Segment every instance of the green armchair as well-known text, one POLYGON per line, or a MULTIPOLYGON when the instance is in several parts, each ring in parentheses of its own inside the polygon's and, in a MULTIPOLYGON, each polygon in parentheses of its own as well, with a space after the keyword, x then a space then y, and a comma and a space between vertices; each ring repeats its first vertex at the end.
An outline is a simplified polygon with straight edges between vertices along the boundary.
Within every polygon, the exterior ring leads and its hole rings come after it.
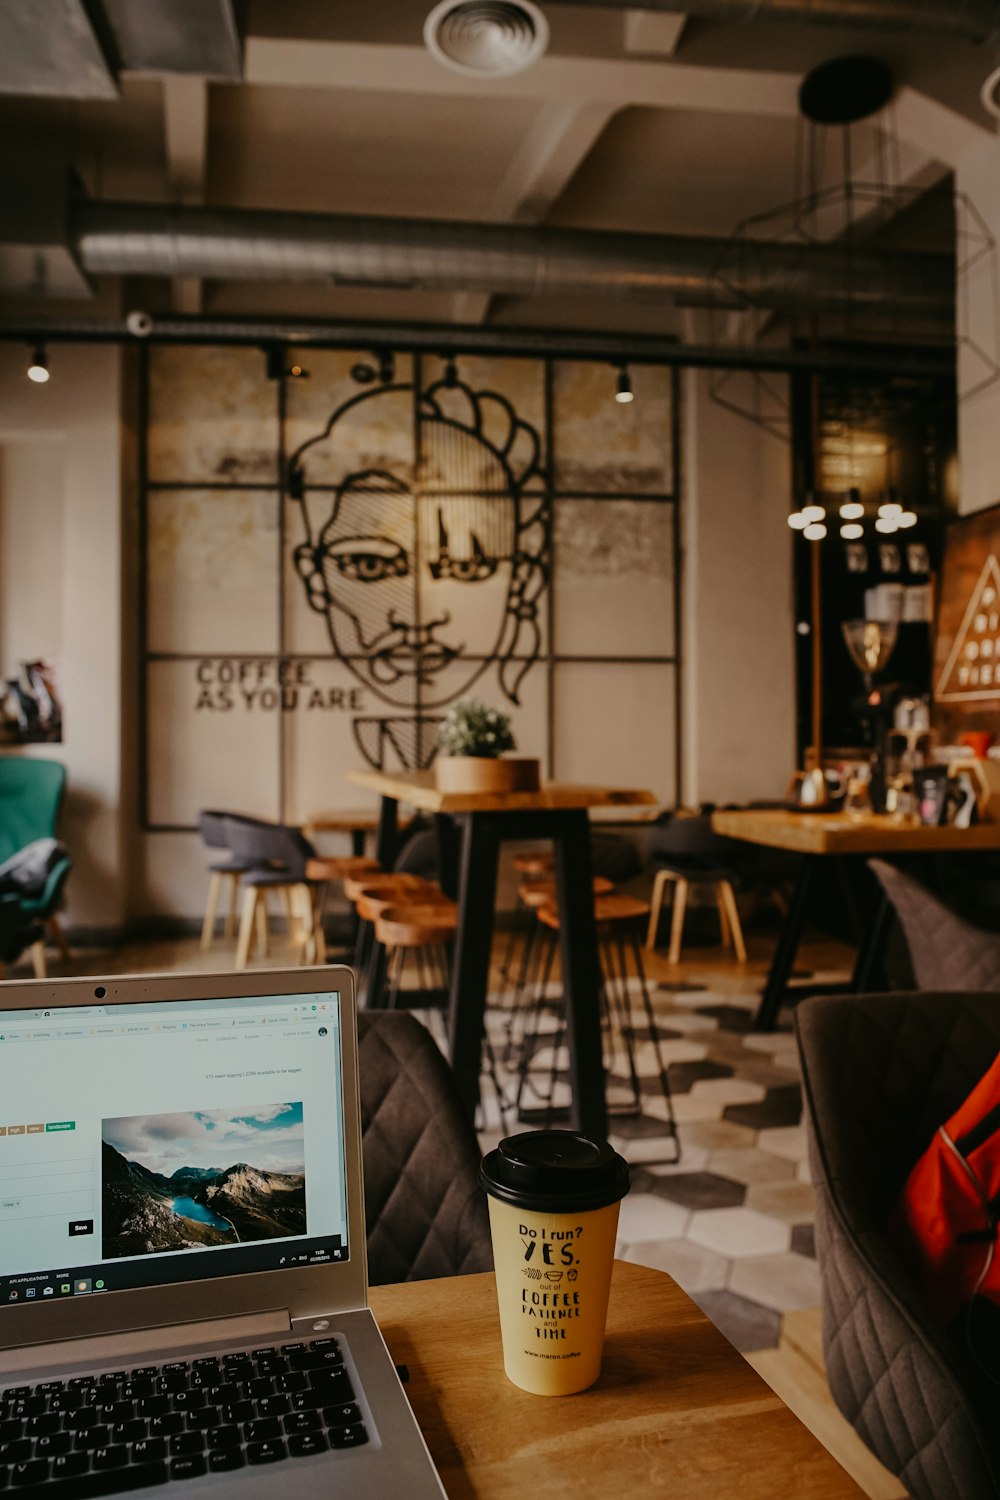
MULTIPOLYGON (((38 840, 53 840, 66 783, 66 768, 54 760, 24 755, 2 755, 0 759, 0 866, 38 840)), ((63 956, 69 957, 68 944, 59 921, 58 910, 72 862, 64 851, 48 862, 44 882, 29 892, 17 892, 23 925, 40 924, 47 928, 63 956)), ((37 973, 39 965, 34 939, 31 944, 37 973)), ((42 970, 44 974, 44 950, 42 946, 42 970)))

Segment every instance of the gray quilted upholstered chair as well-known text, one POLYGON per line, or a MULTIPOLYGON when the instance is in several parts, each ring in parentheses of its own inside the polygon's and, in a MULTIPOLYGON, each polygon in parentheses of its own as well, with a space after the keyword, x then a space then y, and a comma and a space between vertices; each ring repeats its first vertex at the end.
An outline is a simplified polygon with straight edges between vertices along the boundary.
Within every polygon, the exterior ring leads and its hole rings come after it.
POLYGON ((492 1270, 493 1264, 486 1198, 478 1183, 479 1151, 476 1137, 463 1112, 451 1070, 426 1028, 406 1012, 363 1012, 358 1015, 359 1061, 369 1281, 374 1285, 492 1270))
POLYGON ((1000 934, 975 925, 959 914, 919 882, 890 863, 875 859, 869 862, 895 911, 907 942, 915 981, 921 990, 960 991, 1000 991, 1000 934))
POLYGON ((914 1500, 997 1500, 1000 1495, 1000 1424, 997 1420, 997 1392, 944 1330, 931 1323, 885 1236, 887 1219, 911 1169, 937 1129, 961 1103, 1000 1050, 1000 1004, 994 995, 918 994, 813 998, 799 1005, 795 1020, 802 1065, 816 1197, 816 1246, 822 1284, 823 1343, 830 1389, 838 1406, 873 1453, 898 1477, 914 1500))

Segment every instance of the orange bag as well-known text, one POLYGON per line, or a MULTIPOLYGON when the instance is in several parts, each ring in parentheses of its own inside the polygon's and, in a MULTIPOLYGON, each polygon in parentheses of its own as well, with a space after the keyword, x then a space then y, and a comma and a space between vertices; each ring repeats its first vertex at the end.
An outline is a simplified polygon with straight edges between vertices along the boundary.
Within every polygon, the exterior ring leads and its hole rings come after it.
POLYGON ((1000 1308, 1000 1256, 997 1252, 998 1222, 1000 1218, 1000 1055, 960 1108, 936 1133, 929 1147, 911 1171, 889 1223, 889 1238, 921 1292, 929 1312, 971 1346, 973 1315, 978 1326, 989 1323, 992 1335, 1000 1308))

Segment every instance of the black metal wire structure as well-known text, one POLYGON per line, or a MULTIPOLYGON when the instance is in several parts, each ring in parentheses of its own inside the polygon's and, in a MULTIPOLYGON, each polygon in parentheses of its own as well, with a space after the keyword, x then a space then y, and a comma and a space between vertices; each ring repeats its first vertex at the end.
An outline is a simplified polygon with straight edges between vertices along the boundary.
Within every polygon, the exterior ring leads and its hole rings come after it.
MULTIPOLYGON (((663 750, 674 766, 675 797, 681 796, 683 739, 681 718, 680 371, 670 373, 670 489, 662 490, 563 491, 555 483, 554 359, 525 360, 541 367, 544 419, 537 429, 497 390, 477 389, 461 377, 455 362, 412 351, 412 377, 398 380, 394 363, 381 359, 375 371, 354 365, 358 389, 294 448, 288 445, 290 361, 270 359, 279 440, 266 476, 252 480, 221 477, 177 480, 149 473, 150 350, 142 349, 139 387, 140 807, 145 832, 195 832, 195 822, 167 822, 152 816, 150 802, 151 670, 161 663, 200 663, 219 651, 161 650, 150 647, 150 502, 195 491, 265 492, 276 497, 279 558, 276 582, 277 650, 244 656, 280 667, 324 658, 295 650, 288 640, 289 589, 324 620, 331 662, 341 662, 370 701, 350 721, 360 760, 375 768, 426 768, 434 757, 438 725, 448 704, 472 690, 518 706, 527 682, 543 677, 549 776, 555 751, 555 673, 564 664, 671 667, 674 742, 663 750), (641 655, 577 655, 557 641, 552 591, 558 588, 559 558, 552 509, 590 502, 628 501, 668 508, 672 514, 672 649, 641 655), (380 426, 406 423, 410 457, 406 462, 351 462, 351 429, 377 415, 380 426), (479 639, 462 615, 462 598, 475 603, 479 639), (479 600, 488 589, 492 604, 485 611, 479 600)), ((291 816, 290 769, 282 713, 278 711, 275 804, 282 819, 291 816)))

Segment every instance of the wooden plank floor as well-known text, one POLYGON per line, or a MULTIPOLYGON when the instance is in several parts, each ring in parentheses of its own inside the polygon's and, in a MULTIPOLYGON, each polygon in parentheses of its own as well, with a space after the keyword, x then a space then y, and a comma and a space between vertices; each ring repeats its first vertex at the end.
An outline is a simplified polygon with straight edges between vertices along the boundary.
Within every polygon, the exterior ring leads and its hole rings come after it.
POLYGON ((781 1343, 777 1349, 761 1351, 744 1356, 762 1378, 833 1456, 872 1500, 906 1500, 907 1492, 896 1477, 888 1472, 869 1451, 833 1403, 824 1372, 819 1308, 787 1313, 783 1322, 781 1343))

